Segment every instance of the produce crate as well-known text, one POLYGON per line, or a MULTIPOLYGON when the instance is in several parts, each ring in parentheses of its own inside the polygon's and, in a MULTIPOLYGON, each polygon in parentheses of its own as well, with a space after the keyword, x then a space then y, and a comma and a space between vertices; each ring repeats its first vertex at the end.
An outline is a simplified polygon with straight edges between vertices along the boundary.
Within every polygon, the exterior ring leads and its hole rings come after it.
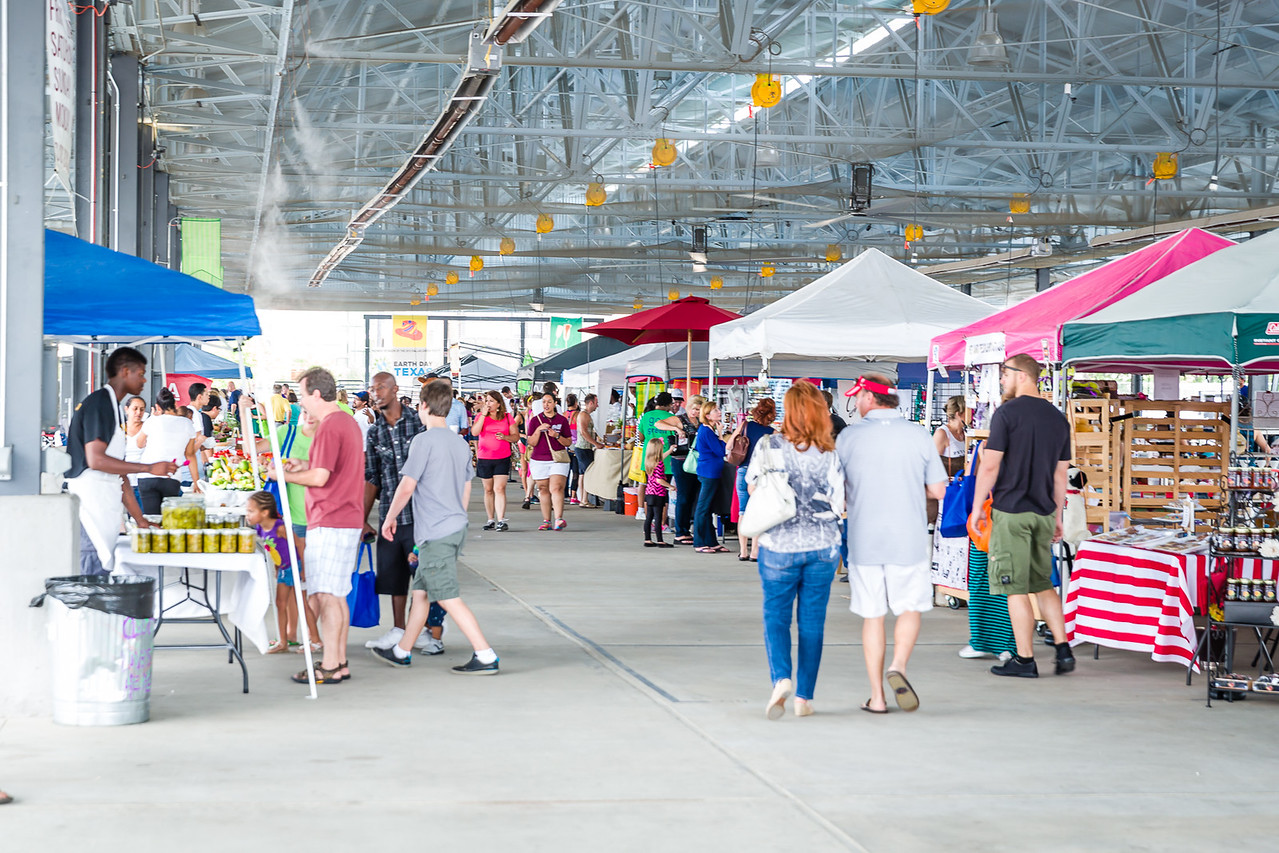
POLYGON ((1106 398, 1086 398, 1068 400, 1067 414, 1072 426, 1072 456, 1074 463, 1087 477, 1087 485, 1083 491, 1085 501, 1087 524, 1101 525, 1104 530, 1109 530, 1110 512, 1122 508, 1124 457, 1122 421, 1117 422, 1113 419, 1122 414, 1122 401, 1106 398))
POLYGON ((1168 503, 1192 496, 1205 510, 1198 513, 1197 531, 1206 531, 1222 507, 1226 497, 1223 485, 1229 458, 1229 423, 1221 418, 1229 416, 1229 404, 1191 401, 1129 401, 1122 401, 1126 413, 1133 416, 1123 423, 1123 440, 1126 451, 1125 469, 1122 473, 1123 490, 1121 507, 1136 521, 1166 514, 1168 503))

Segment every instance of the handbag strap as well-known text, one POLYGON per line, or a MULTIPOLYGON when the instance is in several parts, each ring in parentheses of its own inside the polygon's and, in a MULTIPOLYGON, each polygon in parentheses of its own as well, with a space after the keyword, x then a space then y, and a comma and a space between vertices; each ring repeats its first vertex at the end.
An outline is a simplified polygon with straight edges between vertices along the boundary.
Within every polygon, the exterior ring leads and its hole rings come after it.
POLYGON ((983 441, 979 439, 974 445, 972 460, 970 464, 968 473, 970 476, 975 475, 979 454, 983 441))
POLYGON ((369 571, 373 570, 372 544, 361 540, 360 546, 357 555, 356 572, 359 572, 365 556, 367 553, 369 566, 369 571))

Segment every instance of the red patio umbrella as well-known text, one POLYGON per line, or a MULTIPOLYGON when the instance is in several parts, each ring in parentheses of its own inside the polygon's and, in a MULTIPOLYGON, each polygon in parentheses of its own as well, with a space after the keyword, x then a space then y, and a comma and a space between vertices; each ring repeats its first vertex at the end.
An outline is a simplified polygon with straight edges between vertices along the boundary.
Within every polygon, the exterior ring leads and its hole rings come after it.
POLYGON ((712 305, 705 297, 689 296, 654 308, 641 311, 619 319, 581 328, 581 332, 610 337, 632 346, 651 343, 686 342, 686 379, 691 386, 691 342, 709 340, 709 329, 715 325, 739 318, 740 314, 712 305))

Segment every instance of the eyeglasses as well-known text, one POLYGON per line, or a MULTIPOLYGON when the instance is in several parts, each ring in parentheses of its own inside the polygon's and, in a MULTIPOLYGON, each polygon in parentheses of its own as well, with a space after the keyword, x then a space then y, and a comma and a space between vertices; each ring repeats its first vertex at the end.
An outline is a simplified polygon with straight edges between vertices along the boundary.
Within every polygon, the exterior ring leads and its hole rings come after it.
POLYGON ((1004 364, 1000 364, 1000 374, 1002 375, 1009 371, 1025 373, 1025 371, 1019 368, 1010 365, 1004 364))

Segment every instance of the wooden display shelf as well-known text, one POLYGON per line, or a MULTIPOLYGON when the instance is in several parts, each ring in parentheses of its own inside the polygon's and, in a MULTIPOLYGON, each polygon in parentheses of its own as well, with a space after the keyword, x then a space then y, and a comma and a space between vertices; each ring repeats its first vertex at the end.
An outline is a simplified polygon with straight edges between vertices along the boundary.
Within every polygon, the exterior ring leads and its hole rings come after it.
POLYGON ((1194 498, 1203 508, 1197 530, 1207 529, 1209 518, 1222 508, 1226 499, 1224 480, 1228 465, 1229 424, 1221 419, 1229 414, 1229 404, 1188 401, 1123 401, 1123 408, 1133 416, 1122 423, 1123 440, 1122 505, 1134 521, 1166 514, 1168 504, 1186 498, 1194 498))
POLYGON ((1110 513, 1121 508, 1123 461, 1121 424, 1112 420, 1122 413, 1121 401, 1108 398, 1085 398, 1067 401, 1067 416, 1072 426, 1072 455, 1074 463, 1087 477, 1087 485, 1083 491, 1087 524, 1100 524, 1104 530, 1110 530, 1110 513))

